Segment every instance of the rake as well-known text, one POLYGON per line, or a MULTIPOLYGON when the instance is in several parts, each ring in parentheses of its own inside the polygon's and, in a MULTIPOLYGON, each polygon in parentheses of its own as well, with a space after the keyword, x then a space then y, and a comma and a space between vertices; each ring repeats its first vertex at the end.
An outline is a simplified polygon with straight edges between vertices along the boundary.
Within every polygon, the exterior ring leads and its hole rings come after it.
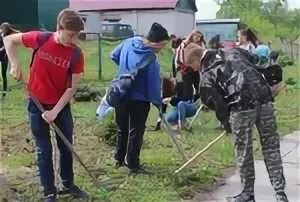
POLYGON ((182 148, 177 141, 175 132, 173 131, 168 123, 165 118, 162 112, 160 111, 159 110, 159 115, 167 130, 167 134, 169 134, 169 136, 170 136, 178 151, 178 152, 184 161, 188 160, 187 159, 184 153, 182 148))
MULTIPOLYGON (((65 136, 59 128, 53 121, 50 125, 52 128, 61 139, 66 146, 71 152, 75 158, 81 165, 86 171, 92 180, 93 184, 96 186, 100 186, 102 185, 93 174, 83 162, 80 157, 74 149, 72 145, 65 136)), ((30 97, 31 99, 39 110, 43 113, 45 112, 44 108, 40 102, 31 94, 30 93, 30 97)), ((21 80, 21 82, 27 92, 27 86, 25 81, 23 77, 21 80)))
POLYGON ((196 154, 184 164, 177 170, 176 169, 175 173, 178 173, 186 167, 201 155, 205 152, 213 145, 221 139, 226 133, 226 131, 225 131, 222 133, 215 139, 211 142, 204 148, 196 154))

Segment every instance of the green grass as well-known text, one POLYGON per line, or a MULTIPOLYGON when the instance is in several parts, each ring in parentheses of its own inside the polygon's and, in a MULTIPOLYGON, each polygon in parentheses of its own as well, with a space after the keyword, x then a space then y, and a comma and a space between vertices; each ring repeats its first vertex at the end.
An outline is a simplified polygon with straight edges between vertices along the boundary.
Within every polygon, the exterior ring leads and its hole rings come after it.
MULTIPOLYGON (((101 136, 104 126, 99 124, 95 118, 95 111, 98 103, 94 102, 76 103, 72 106, 75 119, 75 149, 87 164, 100 179, 109 179, 109 184, 104 188, 93 186, 89 177, 79 164, 75 163, 76 183, 90 193, 94 201, 114 201, 126 202, 132 201, 151 202, 178 201, 191 198, 195 192, 199 191, 202 185, 214 182, 215 178, 221 175, 223 169, 234 165, 234 153, 231 135, 227 136, 214 145, 211 149, 179 174, 173 172, 184 163, 178 154, 169 136, 164 132, 146 132, 141 157, 142 162, 146 163, 155 171, 153 177, 145 176, 127 177, 127 169, 114 170, 113 165, 113 148, 102 141, 101 136)), ((32 139, 27 124, 28 120, 26 110, 26 94, 22 86, 9 79, 11 89, 6 100, 2 104, 1 123, 3 142, 3 148, 7 149, 8 153, 4 152, 1 161, 2 165, 11 171, 21 166, 28 166, 36 170, 35 154, 22 152, 23 147, 33 148, 33 141, 28 145, 24 139, 32 139), (20 151, 14 152, 19 147, 20 151)), ((117 67, 110 61, 109 53, 118 44, 105 42, 102 47, 103 55, 103 79, 98 82, 98 64, 97 45, 93 42, 85 42, 80 44, 85 55, 85 61, 86 67, 82 83, 88 83, 103 90, 108 81, 114 77, 117 67)), ((195 122, 193 133, 186 133, 182 134, 180 142, 187 156, 191 157, 219 135, 222 131, 214 130, 217 123, 214 112, 203 112, 195 122)), ((276 98, 277 115, 279 132, 283 135, 299 128, 299 120, 298 101, 299 89, 293 89, 292 93, 287 95, 284 92, 276 98)), ((16 187, 22 194, 26 201, 38 201, 40 191, 36 180, 18 175, 15 177, 10 175, 12 181, 17 180, 23 184, 16 187)), ((171 51, 167 49, 158 55, 162 71, 166 74, 171 71, 171 51)), ((297 66, 285 68, 285 79, 292 78, 299 80, 297 66)), ((20 50, 24 72, 28 66, 30 58, 30 53, 20 50)), ((147 124, 147 129, 156 123, 157 111, 152 108, 147 124)), ((256 148, 258 144, 256 140, 255 144, 256 148)))

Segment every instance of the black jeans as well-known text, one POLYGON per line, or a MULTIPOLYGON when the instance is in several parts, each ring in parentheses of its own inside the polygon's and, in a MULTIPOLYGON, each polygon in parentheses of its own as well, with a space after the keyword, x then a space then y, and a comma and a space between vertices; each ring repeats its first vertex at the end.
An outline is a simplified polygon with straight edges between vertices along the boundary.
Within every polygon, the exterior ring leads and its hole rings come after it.
POLYGON ((197 94, 198 93, 199 93, 200 75, 198 71, 196 72, 192 71, 194 70, 190 70, 184 74, 182 74, 182 78, 184 85, 184 97, 190 97, 192 98, 194 94, 194 91, 193 86, 195 89, 197 94))
POLYGON ((7 87, 7 74, 8 64, 8 60, 7 56, 5 57, 0 61, 1 63, 1 73, 3 81, 3 90, 2 95, 4 96, 6 95, 7 87))
POLYGON ((119 129, 117 135, 116 150, 115 159, 120 162, 124 162, 126 157, 126 161, 128 168, 133 169, 137 169, 140 165, 140 161, 139 157, 143 141, 143 138, 145 130, 145 124, 148 117, 149 112, 150 108, 150 102, 131 100, 121 103, 116 109, 116 121, 119 129))

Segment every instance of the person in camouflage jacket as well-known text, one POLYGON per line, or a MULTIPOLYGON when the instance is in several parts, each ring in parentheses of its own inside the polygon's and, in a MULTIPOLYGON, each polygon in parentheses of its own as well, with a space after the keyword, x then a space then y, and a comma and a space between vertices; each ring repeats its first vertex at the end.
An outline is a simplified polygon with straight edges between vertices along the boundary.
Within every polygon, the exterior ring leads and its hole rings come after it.
MULTIPOLYGON (((259 133, 264 159, 269 175, 270 180, 274 188, 277 200, 277 202, 287 202, 288 200, 285 191, 286 186, 280 151, 280 142, 275 119, 272 93, 270 87, 262 74, 258 72, 252 60, 251 56, 247 51, 237 48, 225 51, 213 50, 208 50, 202 60, 202 79, 200 85, 200 93, 204 89, 211 89, 211 96, 214 98, 220 97, 223 102, 214 102, 215 109, 223 109, 224 117, 228 117, 232 132, 235 138, 236 158, 237 165, 239 169, 242 186, 242 191, 239 195, 232 197, 228 197, 226 201, 235 202, 255 202, 254 189, 255 175, 254 166, 252 140, 252 131, 255 124, 259 133)), ((207 101, 207 95, 201 95, 202 101, 207 101)))

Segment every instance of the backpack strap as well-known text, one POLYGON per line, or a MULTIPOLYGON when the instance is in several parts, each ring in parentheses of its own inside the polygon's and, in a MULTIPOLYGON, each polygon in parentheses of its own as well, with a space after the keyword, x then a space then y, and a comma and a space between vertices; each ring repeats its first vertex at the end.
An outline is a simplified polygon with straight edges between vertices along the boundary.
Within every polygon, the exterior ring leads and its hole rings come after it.
POLYGON ((72 87, 72 71, 74 67, 75 69, 76 64, 79 60, 81 56, 81 50, 80 48, 76 46, 73 51, 71 57, 70 61, 70 65, 68 69, 68 76, 67 83, 67 87, 70 88, 72 87))
POLYGON ((39 34, 38 33, 37 40, 37 46, 34 50, 32 55, 31 64, 30 62, 30 67, 32 67, 34 59, 35 56, 40 47, 42 47, 48 40, 53 34, 52 32, 43 32, 39 34))
MULTIPOLYGON (((70 88, 72 85, 72 70, 75 66, 79 59, 81 55, 81 49, 76 46, 73 51, 71 57, 70 61, 70 65, 68 69, 67 87, 70 88)), ((40 48, 44 45, 53 34, 52 32, 41 32, 37 37, 37 48, 35 48, 33 52, 31 61, 30 66, 31 67, 32 67, 34 59, 34 58, 36 54, 39 49, 40 48)))

